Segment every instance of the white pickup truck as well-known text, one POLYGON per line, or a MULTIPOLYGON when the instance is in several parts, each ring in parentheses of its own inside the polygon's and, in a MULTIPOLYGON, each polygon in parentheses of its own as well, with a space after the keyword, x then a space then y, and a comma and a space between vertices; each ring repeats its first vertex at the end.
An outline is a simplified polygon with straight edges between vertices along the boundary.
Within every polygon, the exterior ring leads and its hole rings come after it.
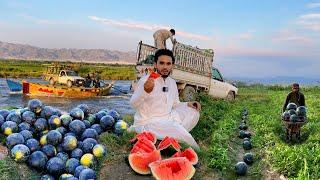
MULTIPOLYGON (((222 76, 218 69, 217 69, 212 66, 214 53, 212 49, 201 49, 187 45, 177 42, 173 47, 173 51, 175 58, 175 65, 171 75, 172 78, 176 80, 181 100, 184 101, 191 101, 195 99, 195 93, 200 91, 207 92, 211 97, 229 100, 234 100, 237 94, 238 90, 236 86, 225 81, 222 76)), ((137 72, 136 80, 132 81, 132 87, 134 91, 137 82, 141 77, 153 71, 154 54, 157 49, 154 47, 140 42, 138 46, 136 70, 137 72)))
POLYGON ((63 84, 69 86, 67 87, 78 86, 83 86, 85 82, 85 79, 81 77, 75 72, 71 70, 66 70, 62 69, 64 70, 60 70, 58 74, 54 73, 49 73, 45 74, 44 79, 49 81, 50 84, 53 85, 57 83, 59 84, 63 84))

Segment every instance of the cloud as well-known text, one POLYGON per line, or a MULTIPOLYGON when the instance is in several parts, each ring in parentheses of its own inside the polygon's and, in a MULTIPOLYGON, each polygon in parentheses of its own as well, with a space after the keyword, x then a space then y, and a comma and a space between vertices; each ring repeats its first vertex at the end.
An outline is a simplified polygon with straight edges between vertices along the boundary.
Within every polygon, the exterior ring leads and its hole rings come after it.
POLYGON ((302 46, 314 44, 314 42, 311 38, 301 35, 297 34, 297 33, 290 30, 283 30, 281 31, 272 37, 271 36, 271 41, 274 43, 291 43, 287 45, 304 45, 302 46))
POLYGON ((309 14, 301 15, 298 19, 296 23, 296 24, 305 29, 307 29, 313 31, 319 32, 320 30, 320 13, 313 13, 309 14))
MULTIPOLYGON (((88 16, 88 18, 94 21, 109 25, 117 27, 133 29, 137 29, 150 31, 154 31, 160 29, 170 29, 170 27, 169 26, 154 24, 140 22, 132 21, 122 21, 105 18, 103 18, 95 16, 88 16)), ((209 40, 212 38, 211 37, 199 34, 192 33, 179 30, 179 31, 176 32, 177 35, 187 38, 191 39, 204 40, 209 40)))
POLYGON ((34 23, 42 25, 69 25, 74 23, 72 23, 63 21, 51 20, 38 18, 31 16, 27 14, 21 14, 17 15, 19 16, 34 23))
POLYGON ((306 6, 309 8, 319 8, 320 6, 320 2, 314 2, 312 3, 308 3, 306 6))

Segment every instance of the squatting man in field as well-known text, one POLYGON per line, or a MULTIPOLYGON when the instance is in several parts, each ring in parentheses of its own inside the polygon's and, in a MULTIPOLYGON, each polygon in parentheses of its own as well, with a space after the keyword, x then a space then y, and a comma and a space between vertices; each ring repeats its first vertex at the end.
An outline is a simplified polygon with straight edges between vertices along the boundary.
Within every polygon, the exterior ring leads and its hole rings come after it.
POLYGON ((174 43, 175 45, 176 41, 173 37, 175 35, 175 31, 174 29, 170 29, 170 31, 169 31, 165 29, 161 29, 159 30, 158 30, 153 34, 155 47, 159 49, 166 49, 166 40, 170 38, 173 45, 174 43))
POLYGON ((283 112, 285 111, 288 104, 291 103, 295 103, 298 107, 301 106, 305 106, 305 99, 304 94, 300 92, 299 88, 299 84, 295 83, 293 84, 292 85, 292 92, 289 93, 286 98, 283 108, 283 112))
POLYGON ((139 133, 143 131, 149 131, 155 134, 158 139, 162 139, 166 136, 174 137, 178 140, 189 144, 195 148, 199 148, 196 142, 189 132, 195 127, 199 119, 199 112, 201 108, 200 103, 195 101, 191 102, 180 102, 176 81, 169 76, 173 68, 175 60, 172 51, 165 49, 160 49, 155 54, 155 61, 154 66, 160 77, 156 78, 150 77, 150 74, 143 77, 138 81, 137 87, 130 101, 131 106, 136 109, 136 113, 134 116, 134 124, 129 129, 129 131, 135 131, 139 133))

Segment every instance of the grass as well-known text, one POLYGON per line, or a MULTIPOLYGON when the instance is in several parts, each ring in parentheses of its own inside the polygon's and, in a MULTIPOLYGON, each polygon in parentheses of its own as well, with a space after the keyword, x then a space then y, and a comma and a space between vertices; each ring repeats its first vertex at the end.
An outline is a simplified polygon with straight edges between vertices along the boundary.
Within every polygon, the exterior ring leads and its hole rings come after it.
MULTIPOLYGON (((290 90, 288 87, 253 86, 239 88, 239 94, 236 100, 232 102, 228 102, 221 100, 216 100, 204 94, 200 94, 197 99, 202 103, 202 109, 200 119, 198 124, 191 132, 201 147, 201 151, 198 153, 201 165, 197 170, 194 179, 212 179, 211 176, 222 179, 262 179, 274 175, 279 178, 280 174, 292 179, 320 179, 320 130, 319 114, 320 105, 318 100, 320 97, 320 87, 302 88, 302 92, 305 94, 308 111, 308 123, 302 129, 302 142, 296 142, 286 143, 284 140, 284 130, 280 120, 280 111, 286 95, 290 90), (249 130, 252 134, 252 142, 254 148, 250 151, 254 154, 255 162, 249 167, 247 175, 243 177, 237 177, 234 172, 234 165, 241 160, 245 152, 242 148, 242 140, 238 138, 238 127, 240 123, 241 113, 244 108, 249 109, 248 124, 249 130), (274 174, 267 173, 275 171, 274 174)), ((106 145, 108 150, 108 155, 106 159, 102 159, 95 169, 100 172, 100 178, 104 178, 106 173, 105 168, 111 165, 116 165, 123 163, 131 147, 129 140, 135 135, 131 133, 127 133, 119 137, 112 134, 104 133, 100 138, 100 142, 106 145)), ((18 172, 17 167, 19 165, 8 158, 0 162, 0 172, 3 172, 0 179, 6 179, 6 177, 22 178, 17 176, 18 172)), ((123 117, 127 122, 132 123, 134 117, 130 116, 123 117)), ((31 172, 27 177, 35 177, 38 175, 31 172)), ((141 176, 133 175, 138 178, 141 176)))
MULTIPOLYGON (((86 77, 88 73, 99 72, 101 79, 120 80, 133 80, 135 77, 135 70, 133 65, 110 65, 99 63, 91 63, 63 62, 59 62, 62 64, 71 64, 75 66, 75 70, 83 77, 86 77)), ((46 70, 47 65, 51 64, 51 62, 45 61, 40 61, 18 60, 0 60, 0 77, 41 77, 46 70)))

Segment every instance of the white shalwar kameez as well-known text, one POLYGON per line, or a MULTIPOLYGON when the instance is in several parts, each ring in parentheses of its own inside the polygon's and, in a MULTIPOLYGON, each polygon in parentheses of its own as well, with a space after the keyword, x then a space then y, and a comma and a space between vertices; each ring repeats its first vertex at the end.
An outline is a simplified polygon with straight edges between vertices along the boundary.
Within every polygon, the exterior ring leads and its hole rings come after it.
POLYGON ((190 107, 188 107, 186 102, 179 102, 179 96, 177 86, 175 80, 168 76, 165 80, 161 77, 155 79, 155 85, 153 89, 150 93, 145 92, 144 88, 144 84, 150 75, 146 75, 139 80, 137 87, 135 91, 130 100, 131 106, 137 110, 134 116, 134 123, 129 129, 129 131, 134 131, 138 133, 145 131, 149 131, 155 134, 158 139, 162 139, 166 136, 173 137, 180 141, 182 141, 198 149, 199 147, 194 139, 189 132, 194 128, 198 121, 200 116, 198 111, 190 107), (168 91, 163 93, 163 87, 168 87, 168 91))

